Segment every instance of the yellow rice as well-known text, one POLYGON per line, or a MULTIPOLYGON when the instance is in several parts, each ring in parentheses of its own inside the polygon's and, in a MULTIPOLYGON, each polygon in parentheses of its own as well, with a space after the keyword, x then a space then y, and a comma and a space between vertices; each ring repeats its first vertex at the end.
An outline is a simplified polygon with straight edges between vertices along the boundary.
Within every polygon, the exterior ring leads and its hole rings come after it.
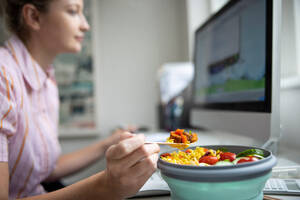
MULTIPOLYGON (((187 153, 184 151, 172 152, 170 156, 161 157, 161 159, 167 162, 174 163, 174 164, 191 165, 198 165, 196 166, 203 165, 209 165, 204 163, 199 164, 199 160, 207 151, 207 149, 206 149, 202 147, 196 147, 194 150, 190 149, 189 151, 191 152, 187 153)), ((208 151, 212 152, 211 153, 210 155, 212 155, 216 156, 216 152, 214 150, 210 149, 208 151)))
POLYGON ((174 139, 170 139, 170 137, 168 137, 166 141, 166 142, 171 143, 173 144, 168 145, 174 148, 176 148, 182 150, 187 149, 185 148, 189 147, 190 143, 189 141, 185 144, 183 145, 181 142, 180 144, 174 143, 174 139))

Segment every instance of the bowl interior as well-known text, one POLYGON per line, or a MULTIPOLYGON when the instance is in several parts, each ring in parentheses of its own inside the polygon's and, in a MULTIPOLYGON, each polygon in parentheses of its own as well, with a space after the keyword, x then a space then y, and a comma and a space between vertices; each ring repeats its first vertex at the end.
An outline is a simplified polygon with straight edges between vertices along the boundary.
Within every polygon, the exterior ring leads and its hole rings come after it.
MULTIPOLYGON (((201 169, 218 168, 236 168, 241 166, 250 165, 254 165, 258 163, 256 162, 261 162, 268 158, 270 158, 272 155, 273 154, 269 151, 258 147, 250 146, 230 145, 205 145, 201 146, 198 146, 204 148, 217 150, 218 149, 225 148, 230 152, 237 154, 245 150, 249 149, 253 149, 253 148, 262 150, 265 158, 255 162, 252 162, 242 163, 238 165, 228 166, 218 166, 214 165, 210 166, 202 166, 186 165, 176 164, 167 162, 159 158, 159 162, 166 163, 164 164, 169 165, 178 168, 197 168, 201 169)), ((193 147, 186 148, 189 149, 195 149, 197 146, 193 147)), ((174 150, 173 151, 169 151, 166 153, 170 153, 179 150, 174 150)), ((163 154, 162 152, 160 155, 163 154)))
MULTIPOLYGON (((206 166, 184 165, 176 164, 165 161, 160 158, 158 162, 158 167, 163 175, 174 178, 182 180, 198 182, 220 182, 244 180, 251 178, 258 177, 266 174, 272 171, 272 167, 276 165, 276 159, 271 152, 264 149, 258 148, 262 150, 264 153, 265 158, 254 162, 247 162, 239 164, 234 165, 218 166, 214 165, 210 166, 206 166)), ((248 146, 226 145, 211 145, 207 146, 200 146, 210 149, 216 150, 220 148, 225 148, 231 152, 238 153, 243 151, 247 149, 257 148, 257 147, 248 146)), ((197 147, 192 147, 193 149, 197 147)))

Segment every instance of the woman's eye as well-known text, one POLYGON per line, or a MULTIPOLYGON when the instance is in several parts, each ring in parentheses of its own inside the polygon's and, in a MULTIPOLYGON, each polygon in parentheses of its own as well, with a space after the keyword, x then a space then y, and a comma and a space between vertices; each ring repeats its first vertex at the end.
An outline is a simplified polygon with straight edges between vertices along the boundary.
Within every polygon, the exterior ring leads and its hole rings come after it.
POLYGON ((68 10, 68 13, 72 15, 76 15, 77 13, 77 11, 75 10, 68 10))

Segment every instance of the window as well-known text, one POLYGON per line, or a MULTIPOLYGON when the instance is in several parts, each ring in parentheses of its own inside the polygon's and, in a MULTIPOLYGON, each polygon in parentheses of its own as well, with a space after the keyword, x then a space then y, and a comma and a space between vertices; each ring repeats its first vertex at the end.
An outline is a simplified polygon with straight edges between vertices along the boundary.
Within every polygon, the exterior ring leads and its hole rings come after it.
POLYGON ((296 56, 298 68, 298 75, 300 75, 300 1, 298 0, 294 0, 294 9, 295 17, 294 15, 295 23, 295 29, 296 43, 297 47, 296 45, 296 56))
POLYGON ((282 88, 287 88, 296 87, 300 86, 300 27, 300 2, 297 0, 291 0, 287 1, 282 1, 282 21, 281 44, 281 74, 282 82, 281 84, 282 88))
MULTIPOLYGON (((79 129, 90 130, 96 128, 94 114, 94 93, 93 72, 92 43, 91 30, 85 34, 82 51, 78 54, 67 54, 61 55, 55 60, 54 64, 56 73, 56 77, 59 89, 60 105, 60 124, 61 132, 72 132, 79 129)), ((91 5, 92 1, 85 1, 84 13, 90 25, 91 23, 91 5)))

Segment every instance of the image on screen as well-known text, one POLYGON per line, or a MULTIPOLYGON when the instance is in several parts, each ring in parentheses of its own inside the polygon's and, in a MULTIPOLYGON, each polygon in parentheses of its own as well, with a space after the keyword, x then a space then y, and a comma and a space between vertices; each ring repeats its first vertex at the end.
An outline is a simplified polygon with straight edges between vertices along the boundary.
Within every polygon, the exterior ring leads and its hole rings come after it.
POLYGON ((246 102, 260 102, 265 101, 266 77, 266 2, 261 0, 253 0, 251 1, 240 1, 231 8, 221 15, 214 18, 214 20, 197 30, 195 38, 195 65, 194 102, 199 104, 204 103, 223 103, 246 102))

